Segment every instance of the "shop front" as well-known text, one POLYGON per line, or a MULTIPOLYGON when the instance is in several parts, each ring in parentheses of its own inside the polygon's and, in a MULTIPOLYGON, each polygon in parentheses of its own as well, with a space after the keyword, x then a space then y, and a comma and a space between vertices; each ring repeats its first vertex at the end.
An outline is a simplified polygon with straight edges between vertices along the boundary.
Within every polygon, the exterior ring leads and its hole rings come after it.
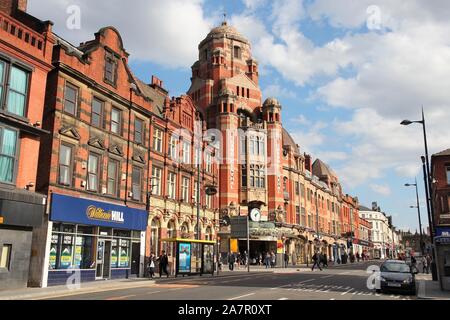
POLYGON ((436 227, 436 233, 435 240, 437 260, 437 265, 441 290, 450 291, 450 227, 436 227))
POLYGON ((34 229, 41 226, 45 210, 46 197, 42 195, 24 190, 15 189, 5 190, 0 189, 0 291, 3 290, 28 287, 29 275, 32 252, 32 234, 34 229))
POLYGON ((48 281, 48 286, 64 284, 75 276, 82 282, 109 279, 127 278, 133 276, 138 276, 143 267, 143 250, 145 235, 147 224, 148 215, 146 211, 113 204, 55 194, 52 194, 51 211, 52 230, 50 238, 48 281))

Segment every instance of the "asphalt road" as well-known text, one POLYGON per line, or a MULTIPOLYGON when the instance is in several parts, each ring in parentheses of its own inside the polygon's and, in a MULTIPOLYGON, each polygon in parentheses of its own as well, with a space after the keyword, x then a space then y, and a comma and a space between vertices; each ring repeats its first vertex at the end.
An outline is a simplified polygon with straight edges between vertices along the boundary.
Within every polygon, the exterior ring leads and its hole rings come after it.
POLYGON ((226 272, 221 273, 219 277, 210 276, 161 279, 157 279, 156 283, 137 288, 105 291, 85 294, 72 294, 51 299, 60 300, 410 300, 416 298, 412 296, 393 294, 378 294, 367 288, 367 280, 370 275, 366 269, 371 265, 380 265, 380 262, 370 262, 362 264, 331 267, 322 271, 311 271, 307 269, 299 269, 292 268, 280 270, 276 273, 259 271, 248 273, 244 271, 226 272))

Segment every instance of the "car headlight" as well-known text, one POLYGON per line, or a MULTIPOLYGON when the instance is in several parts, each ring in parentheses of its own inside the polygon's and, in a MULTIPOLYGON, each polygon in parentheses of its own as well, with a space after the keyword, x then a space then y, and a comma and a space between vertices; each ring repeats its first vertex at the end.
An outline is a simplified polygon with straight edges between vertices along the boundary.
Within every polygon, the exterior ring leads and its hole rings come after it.
POLYGON ((407 284, 412 282, 413 278, 412 280, 412 277, 408 277, 410 278, 405 279, 404 282, 405 283, 407 284))
POLYGON ((379 279, 380 282, 386 282, 387 281, 384 277, 380 276, 379 279))

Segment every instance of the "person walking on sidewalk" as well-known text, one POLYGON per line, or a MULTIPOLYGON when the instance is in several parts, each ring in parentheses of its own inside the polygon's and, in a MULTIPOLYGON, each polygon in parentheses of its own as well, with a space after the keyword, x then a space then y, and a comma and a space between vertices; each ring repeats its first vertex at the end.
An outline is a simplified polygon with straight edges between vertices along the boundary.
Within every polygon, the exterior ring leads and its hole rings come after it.
POLYGON ((266 269, 270 268, 271 262, 271 257, 269 253, 270 252, 267 252, 264 259, 264 263, 266 267, 266 269))
POLYGON ((234 265, 236 260, 235 257, 234 253, 230 252, 229 252, 228 256, 229 270, 232 271, 234 270, 234 265))
POLYGON ((167 270, 168 264, 169 264, 168 259, 168 257, 164 249, 161 254, 158 258, 157 261, 159 261, 159 270, 160 278, 161 278, 163 273, 164 273, 168 276, 166 277, 169 278, 169 274, 167 270))
POLYGON ((312 258, 313 262, 314 262, 312 268, 312 270, 313 272, 316 265, 322 272, 322 269, 320 265, 320 260, 321 258, 319 253, 317 251, 313 256, 312 258))
POLYGON ((324 254, 322 257, 322 265, 323 267, 327 267, 328 269, 328 259, 327 254, 324 254))
POLYGON ((154 270, 155 268, 155 255, 152 253, 151 253, 149 258, 148 267, 148 275, 152 280, 155 274, 154 270))
POLYGON ((288 268, 289 260, 289 254, 286 252, 284 255, 285 268, 288 268))
POLYGON ((427 254, 426 257, 427 264, 426 273, 429 274, 432 261, 432 258, 430 254, 427 254))
POLYGON ((271 268, 275 268, 276 262, 276 256, 274 252, 272 250, 271 255, 271 268))

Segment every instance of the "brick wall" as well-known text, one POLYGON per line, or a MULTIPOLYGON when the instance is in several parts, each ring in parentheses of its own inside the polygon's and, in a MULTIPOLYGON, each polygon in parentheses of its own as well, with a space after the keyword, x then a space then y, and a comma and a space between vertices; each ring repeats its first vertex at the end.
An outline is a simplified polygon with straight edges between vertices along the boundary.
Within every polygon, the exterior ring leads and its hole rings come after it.
POLYGON ((2 11, 10 15, 11 15, 18 9, 22 11, 26 11, 27 9, 27 0, 0 0, 0 11, 2 11))

